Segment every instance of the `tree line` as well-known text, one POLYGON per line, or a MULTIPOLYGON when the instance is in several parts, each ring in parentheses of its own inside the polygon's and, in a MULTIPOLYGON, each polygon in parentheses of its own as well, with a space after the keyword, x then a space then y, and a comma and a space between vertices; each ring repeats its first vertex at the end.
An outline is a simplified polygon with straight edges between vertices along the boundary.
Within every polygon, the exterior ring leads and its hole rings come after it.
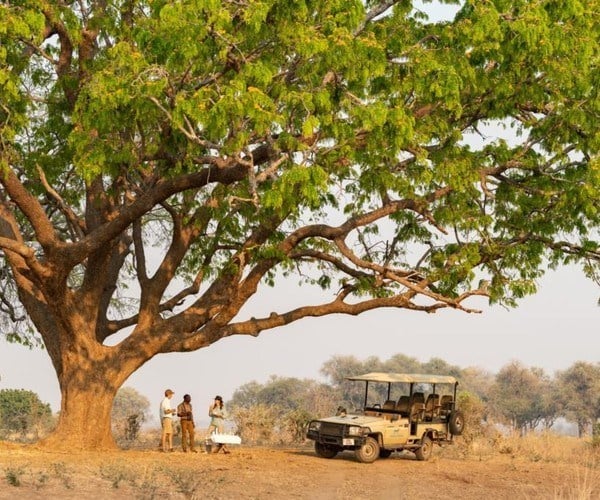
MULTIPOLYGON (((340 405, 350 409, 362 408, 364 387, 345 380, 348 376, 375 371, 392 372, 445 374, 455 376, 459 381, 459 403, 473 428, 463 438, 470 439, 483 423, 490 426, 499 425, 523 435, 533 430, 553 429, 560 418, 576 426, 579 437, 587 436, 598 426, 597 422, 600 417, 600 363, 577 361, 568 368, 550 375, 541 368, 529 367, 518 361, 513 361, 505 365, 495 374, 478 367, 462 368, 439 358, 432 358, 426 363, 402 354, 396 354, 387 360, 371 357, 361 360, 353 356, 334 356, 323 364, 320 371, 326 381, 290 377, 272 376, 266 383, 248 382, 235 390, 228 407, 239 433, 248 443, 290 443, 303 441, 307 424, 311 419, 332 415, 340 405)), ((34 439, 51 429, 56 422, 47 403, 43 403, 35 393, 26 390, 0 389, 0 437, 32 435, 34 439)), ((120 443, 135 441, 150 412, 150 404, 147 398, 131 387, 123 387, 118 391, 112 410, 112 432, 120 443)))

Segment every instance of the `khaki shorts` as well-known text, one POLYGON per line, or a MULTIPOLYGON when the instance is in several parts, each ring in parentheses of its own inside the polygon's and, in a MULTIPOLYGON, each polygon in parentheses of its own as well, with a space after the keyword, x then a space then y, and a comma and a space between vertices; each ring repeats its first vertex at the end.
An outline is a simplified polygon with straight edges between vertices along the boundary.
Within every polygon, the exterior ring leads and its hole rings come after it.
POLYGON ((172 418, 163 418, 162 421, 162 426, 163 434, 172 434, 173 432, 172 422, 172 418))

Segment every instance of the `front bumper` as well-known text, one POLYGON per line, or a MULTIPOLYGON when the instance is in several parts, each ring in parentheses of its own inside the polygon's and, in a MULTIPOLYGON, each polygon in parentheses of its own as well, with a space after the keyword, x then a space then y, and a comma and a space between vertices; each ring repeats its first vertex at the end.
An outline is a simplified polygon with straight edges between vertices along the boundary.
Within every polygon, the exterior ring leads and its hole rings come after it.
POLYGON ((362 446, 365 441, 366 435, 350 435, 348 431, 349 426, 343 425, 329 424, 321 423, 320 428, 316 429, 309 428, 307 434, 307 438, 328 446, 339 448, 344 448, 353 449, 362 446))

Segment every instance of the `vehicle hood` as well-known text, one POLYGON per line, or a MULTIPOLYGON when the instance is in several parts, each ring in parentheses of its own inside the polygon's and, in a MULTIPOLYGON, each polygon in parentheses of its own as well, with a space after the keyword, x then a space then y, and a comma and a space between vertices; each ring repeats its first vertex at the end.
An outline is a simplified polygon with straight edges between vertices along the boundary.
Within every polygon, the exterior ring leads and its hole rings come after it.
POLYGON ((382 420, 380 417, 373 416, 369 416, 354 414, 349 414, 344 416, 335 416, 319 419, 319 421, 324 422, 339 424, 351 425, 355 425, 359 426, 368 425, 372 423, 379 422, 382 420))

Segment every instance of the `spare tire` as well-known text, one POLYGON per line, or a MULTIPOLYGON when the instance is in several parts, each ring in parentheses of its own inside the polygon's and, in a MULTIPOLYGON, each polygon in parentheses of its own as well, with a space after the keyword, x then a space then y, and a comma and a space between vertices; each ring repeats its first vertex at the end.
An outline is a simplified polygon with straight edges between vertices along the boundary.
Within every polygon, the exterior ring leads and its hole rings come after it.
POLYGON ((449 430, 452 435, 460 436, 464 429, 464 417, 462 412, 458 410, 453 410, 450 415, 449 420, 449 430))

